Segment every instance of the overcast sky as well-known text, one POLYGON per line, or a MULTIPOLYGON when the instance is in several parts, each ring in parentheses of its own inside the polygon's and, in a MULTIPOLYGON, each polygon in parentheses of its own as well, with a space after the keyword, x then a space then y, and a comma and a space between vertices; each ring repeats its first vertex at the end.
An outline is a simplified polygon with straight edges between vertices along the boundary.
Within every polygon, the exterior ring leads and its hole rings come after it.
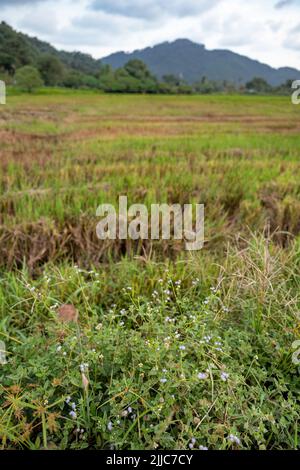
POLYGON ((59 49, 84 51, 98 58, 120 50, 130 51, 165 41, 169 41, 179 38, 188 38, 196 42, 205 44, 208 49, 226 48, 277 67, 288 65, 300 69, 300 0, 215 0, 42 0, 0 0, 0 18, 19 30, 28 34, 36 36, 51 43, 59 49))

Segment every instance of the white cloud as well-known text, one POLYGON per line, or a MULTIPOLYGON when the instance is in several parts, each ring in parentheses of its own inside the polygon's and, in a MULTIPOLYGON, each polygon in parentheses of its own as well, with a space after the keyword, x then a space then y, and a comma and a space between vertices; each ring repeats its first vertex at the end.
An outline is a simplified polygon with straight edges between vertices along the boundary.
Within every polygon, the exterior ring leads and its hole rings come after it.
POLYGON ((283 8, 287 6, 289 6, 294 3, 294 0, 281 0, 279 1, 275 4, 275 8, 279 9, 283 8))
POLYGON ((6 8, 11 5, 16 6, 20 5, 23 6, 26 4, 31 4, 38 3, 42 1, 47 1, 45 0, 0 0, 0 6, 4 8, 4 7, 6 8))
POLYGON ((173 17, 181 17, 192 16, 206 11, 212 8, 222 0, 172 0, 171 2, 167 0, 103 0, 93 0, 89 7, 97 11, 103 11, 110 14, 116 14, 128 17, 142 18, 150 20, 158 18, 162 16, 173 17))
POLYGON ((242 0, 60 0, 59 4, 54 0, 0 0, 1 18, 16 28, 47 41, 61 49, 72 50, 77 49, 91 54, 97 58, 119 50, 128 51, 144 47, 168 40, 185 37, 199 43, 204 43, 208 49, 227 48, 274 66, 293 66, 300 69, 299 35, 295 28, 299 25, 300 1, 280 0, 253 0, 249 2, 242 0))
POLYGON ((37 7, 33 16, 31 12, 26 13, 21 19, 18 24, 21 29, 25 29, 34 32, 36 36, 42 35, 46 35, 50 37, 55 34, 59 29, 59 22, 55 10, 51 10, 51 14, 45 15, 42 9, 37 7))

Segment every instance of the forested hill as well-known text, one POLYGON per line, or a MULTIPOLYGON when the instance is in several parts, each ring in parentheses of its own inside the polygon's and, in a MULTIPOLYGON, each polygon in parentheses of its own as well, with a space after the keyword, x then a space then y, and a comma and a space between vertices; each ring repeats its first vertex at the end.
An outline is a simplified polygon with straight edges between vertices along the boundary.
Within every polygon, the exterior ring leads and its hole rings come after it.
POLYGON ((25 90, 29 91, 40 86, 60 86, 74 88, 94 88, 109 92, 136 93, 204 93, 242 91, 265 93, 290 93, 291 80, 299 79, 300 72, 291 68, 275 69, 269 66, 227 50, 208 51, 204 46, 185 39, 179 39, 171 43, 167 42, 130 53, 120 52, 98 60, 85 53, 60 51, 50 44, 16 31, 3 21, 0 25, 0 78, 8 84, 14 84, 25 90))
POLYGON ((79 71, 85 73, 96 73, 99 69, 100 61, 95 60, 92 56, 78 52, 73 52, 59 51, 49 44, 45 42, 16 31, 4 22, 0 22, 0 64, 13 72, 18 68, 24 65, 32 65, 36 66, 39 60, 42 56, 49 55, 54 56, 65 66, 79 71))
POLYGON ((207 50, 204 45, 198 44, 186 39, 179 39, 173 42, 167 42, 130 53, 119 52, 102 59, 103 63, 111 65, 114 69, 120 67, 130 60, 135 59, 141 60, 147 65, 151 72, 159 78, 169 74, 179 76, 189 83, 193 83, 201 77, 205 77, 210 80, 221 81, 226 80, 238 84, 242 84, 256 77, 260 77, 267 81, 271 85, 276 86, 288 80, 294 80, 300 77, 300 71, 287 67, 275 69, 267 65, 238 54, 228 50, 207 50))

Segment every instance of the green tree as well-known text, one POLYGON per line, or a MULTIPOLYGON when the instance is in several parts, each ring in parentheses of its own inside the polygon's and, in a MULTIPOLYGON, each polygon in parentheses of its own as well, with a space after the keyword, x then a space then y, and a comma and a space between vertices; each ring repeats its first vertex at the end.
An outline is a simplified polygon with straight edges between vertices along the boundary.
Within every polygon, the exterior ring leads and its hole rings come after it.
POLYGON ((54 86, 60 83, 62 79, 64 70, 63 66, 60 60, 56 57, 50 54, 46 54, 41 57, 38 61, 38 68, 46 86, 54 86))
POLYGON ((195 83, 194 86, 194 90, 198 93, 204 94, 208 94, 216 92, 221 91, 222 88, 221 85, 214 81, 207 79, 207 77, 203 76, 200 81, 195 83))
POLYGON ((258 77, 256 77, 247 83, 246 84, 246 88, 249 92, 250 91, 257 93, 267 93, 273 90, 272 89, 272 88, 267 81, 262 78, 258 77))
POLYGON ((14 69, 14 57, 0 50, 0 70, 7 72, 13 75, 14 69))
POLYGON ((287 80, 279 86, 274 89, 274 93, 282 95, 290 95, 291 93, 293 81, 293 80, 288 79, 290 80, 287 80))
POLYGON ((157 93, 159 90, 159 84, 157 80, 150 72, 145 64, 139 60, 131 60, 122 67, 114 71, 110 67, 104 68, 100 71, 100 88, 108 92, 129 93, 157 93))
POLYGON ((151 77, 151 74, 147 67, 145 63, 140 60, 136 59, 135 59, 128 61, 124 66, 124 70, 131 76, 137 79, 146 79, 151 77))
POLYGON ((124 65, 124 75, 128 75, 130 79, 126 80, 130 89, 125 91, 136 93, 137 92, 149 93, 153 93, 158 92, 158 82, 155 76, 152 75, 148 68, 146 64, 140 60, 136 59, 131 60, 124 65))
POLYGON ((98 79, 94 76, 92 75, 84 74, 83 77, 83 85, 85 88, 96 89, 100 88, 100 83, 98 79))
POLYGON ((38 70, 34 67, 30 66, 25 66, 19 69, 18 69, 15 75, 15 80, 17 85, 21 90, 29 92, 29 93, 42 86, 43 85, 43 81, 38 70))
POLYGON ((74 70, 70 70, 65 76, 63 80, 63 85, 68 88, 72 88, 77 89, 82 87, 84 83, 83 76, 84 75, 79 72, 74 70))
POLYGON ((167 74, 162 77, 164 83, 165 83, 173 87, 176 87, 182 85, 182 80, 178 76, 171 74, 167 74))
POLYGON ((165 90, 169 90, 169 93, 190 94, 194 91, 193 90, 191 86, 184 80, 179 76, 177 76, 173 74, 167 74, 162 77, 163 83, 164 87, 165 85, 165 90))
POLYGON ((99 88, 103 89, 105 91, 111 91, 111 85, 114 80, 114 72, 111 66, 109 65, 101 65, 100 69, 97 75, 99 79, 99 88))
POLYGON ((141 80, 138 79, 132 75, 129 74, 125 68, 120 68, 115 71, 114 78, 110 85, 110 89, 109 91, 125 93, 137 93, 142 92, 141 80))

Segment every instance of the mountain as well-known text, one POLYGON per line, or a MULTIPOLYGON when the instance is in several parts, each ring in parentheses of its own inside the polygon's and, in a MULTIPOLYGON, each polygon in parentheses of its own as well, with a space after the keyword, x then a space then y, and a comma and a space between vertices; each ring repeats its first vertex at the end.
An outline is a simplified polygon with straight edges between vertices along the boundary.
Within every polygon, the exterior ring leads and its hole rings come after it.
POLYGON ((136 50, 132 53, 118 52, 101 59, 102 63, 110 65, 114 68, 122 67, 127 62, 132 59, 140 59, 147 65, 152 73, 161 78, 165 75, 171 74, 182 77, 189 83, 197 82, 204 76, 211 80, 221 81, 225 80, 236 83, 245 83, 255 77, 260 77, 264 79, 272 85, 276 86, 290 79, 299 79, 300 75, 300 71, 292 68, 285 67, 277 69, 228 50, 207 50, 204 45, 197 44, 187 39, 179 39, 173 42, 166 42, 140 50, 136 50))
POLYGON ((16 31, 4 22, 0 22, 0 66, 3 65, 8 69, 14 70, 24 65, 35 65, 41 56, 45 54, 55 56, 67 67, 84 73, 91 74, 96 73, 99 69, 101 62, 95 59, 90 55, 79 52, 73 52, 59 51, 49 44, 34 37, 16 31))
POLYGON ((175 75, 191 83, 198 81, 203 77, 220 82, 224 80, 238 84, 242 84, 256 77, 261 77, 274 86, 280 85, 288 80, 300 79, 300 71, 287 67, 276 69, 228 50, 207 50, 204 45, 197 44, 187 39, 179 39, 173 42, 166 42, 130 53, 118 52, 99 60, 95 59, 90 55, 79 52, 73 52, 59 51, 48 43, 14 30, 6 22, 0 22, 0 71, 4 69, 12 75, 16 69, 24 65, 37 65, 42 56, 47 55, 55 56, 64 66, 67 70, 80 72, 89 75, 98 74, 102 64, 110 65, 115 69, 122 67, 131 59, 139 59, 143 61, 154 75, 161 79, 164 75, 175 75))

